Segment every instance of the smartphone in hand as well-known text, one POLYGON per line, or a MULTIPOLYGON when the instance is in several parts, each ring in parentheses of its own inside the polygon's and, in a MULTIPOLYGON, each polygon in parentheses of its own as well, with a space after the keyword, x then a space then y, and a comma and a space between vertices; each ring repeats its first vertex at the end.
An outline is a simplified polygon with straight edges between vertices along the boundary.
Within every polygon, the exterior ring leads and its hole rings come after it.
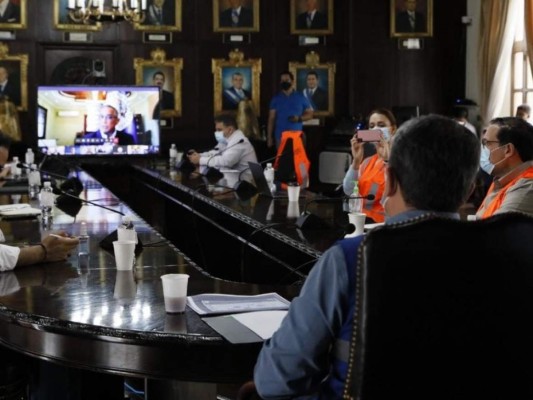
POLYGON ((379 142, 382 138, 382 131, 379 129, 373 129, 371 130, 358 130, 356 133, 358 141, 363 142, 379 142))

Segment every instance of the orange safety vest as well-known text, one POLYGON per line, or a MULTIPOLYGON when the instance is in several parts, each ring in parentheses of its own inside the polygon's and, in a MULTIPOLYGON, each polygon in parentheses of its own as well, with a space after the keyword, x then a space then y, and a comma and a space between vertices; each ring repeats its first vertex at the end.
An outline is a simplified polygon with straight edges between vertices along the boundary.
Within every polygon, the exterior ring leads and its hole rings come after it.
POLYGON ((480 218, 487 218, 493 216, 501 206, 505 198, 505 196, 509 188, 515 184, 519 179, 533 179, 533 167, 529 167, 524 171, 499 190, 499 191, 492 199, 489 204, 485 205, 487 199, 495 190, 495 183, 493 182, 490 186, 487 192, 485 199, 480 206, 478 210, 484 209, 483 213, 480 218))
POLYGON ((385 164, 381 158, 376 154, 364 160, 359 169, 359 176, 358 185, 360 196, 367 196, 372 193, 375 196, 373 200, 363 199, 363 211, 367 216, 371 218, 376 222, 384 222, 385 218, 385 212, 381 202, 385 186, 385 164))
MULTIPOLYGON (((284 131, 282 134, 280 145, 277 152, 277 156, 274 165, 274 169, 278 169, 280 158, 284 153, 286 143, 290 139, 292 139, 293 147, 293 151, 294 167, 296 178, 300 186, 307 187, 309 182, 309 176, 310 162, 306 154, 305 148, 302 139, 302 131, 284 131)), ((287 188, 286 182, 282 182, 281 186, 284 190, 287 188)))

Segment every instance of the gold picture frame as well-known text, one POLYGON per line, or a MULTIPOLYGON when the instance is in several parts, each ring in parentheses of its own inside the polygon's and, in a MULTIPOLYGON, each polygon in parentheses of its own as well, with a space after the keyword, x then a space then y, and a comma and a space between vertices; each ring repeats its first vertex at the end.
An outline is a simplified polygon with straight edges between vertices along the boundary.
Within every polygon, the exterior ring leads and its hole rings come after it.
POLYGON ((156 76, 163 76, 163 87, 160 99, 161 106, 160 117, 178 117, 182 115, 182 93, 181 95, 182 80, 183 58, 178 58, 166 59, 166 53, 162 48, 158 48, 150 52, 151 59, 134 58, 134 68, 136 72, 136 85, 155 85, 156 76))
POLYGON ((20 0, 16 2, 9 0, 4 13, 4 16, 0 18, 0 30, 9 29, 23 29, 27 28, 27 0, 20 0))
POLYGON ((313 108, 313 114, 318 117, 333 116, 335 109, 335 81, 336 63, 320 63, 320 58, 318 54, 313 51, 306 54, 306 59, 305 63, 289 62, 289 70, 294 76, 296 90, 302 93, 310 102, 313 108), (307 86, 308 79, 314 86, 312 92, 307 91, 307 86))
POLYGON ((433 37, 433 0, 390 0, 390 33, 391 37, 433 37), (415 18, 410 18, 407 12, 408 5, 415 6, 415 18))
POLYGON ((67 7, 68 5, 68 0, 54 0, 54 28, 58 30, 81 31, 102 31, 102 22, 94 22, 82 23, 84 22, 77 23, 69 19, 67 7))
POLYGON ((238 102, 244 98, 251 100, 254 108, 255 114, 259 116, 260 110, 260 76, 262 67, 262 63, 261 59, 251 59, 245 60, 244 55, 238 48, 229 53, 229 59, 212 59, 212 71, 214 78, 214 109, 215 115, 224 112, 236 113, 238 102), (235 88, 235 82, 237 77, 240 82, 244 95, 236 95, 235 88))
POLYGON ((333 0, 317 0, 317 8, 311 13, 312 18, 308 16, 307 1, 305 0, 290 0, 290 34, 307 35, 328 35, 333 34, 334 30, 333 25, 334 17, 333 19, 334 9, 333 0))
POLYGON ((174 31, 178 32, 182 30, 182 0, 167 0, 163 3, 162 12, 158 12, 154 7, 154 0, 147 0, 147 8, 145 20, 141 23, 134 23, 134 29, 141 31, 174 31))
POLYGON ((20 111, 26 111, 28 107, 28 61, 29 59, 27 54, 8 55, 9 49, 7 44, 0 42, 0 67, 5 68, 8 75, 8 82, 6 86, 0 90, 0 95, 6 96, 17 108, 20 111))
POLYGON ((235 27, 232 17, 232 9, 229 0, 213 0, 213 32, 238 32, 242 33, 259 31, 259 15, 260 11, 259 6, 259 0, 244 0, 242 1, 240 14, 237 20, 237 24, 235 27))

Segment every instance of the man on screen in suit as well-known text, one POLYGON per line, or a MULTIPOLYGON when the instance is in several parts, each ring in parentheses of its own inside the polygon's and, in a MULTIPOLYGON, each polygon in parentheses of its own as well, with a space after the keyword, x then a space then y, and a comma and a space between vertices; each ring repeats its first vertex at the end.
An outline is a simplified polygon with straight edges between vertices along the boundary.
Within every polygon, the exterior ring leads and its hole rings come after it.
POLYGON ((135 144, 132 136, 124 131, 117 131, 116 126, 120 120, 120 118, 117 109, 110 105, 105 104, 100 107, 99 117, 100 127, 99 131, 92 132, 88 132, 84 135, 83 139, 94 138, 103 139, 108 142, 118 145, 126 145, 135 144))
POLYGON ((306 11, 298 15, 296 21, 296 29, 307 29, 312 30, 327 29, 328 25, 327 16, 326 14, 318 10, 318 0, 306 0, 306 11))
POLYGON ((240 101, 244 100, 251 99, 251 93, 247 90, 243 89, 244 78, 243 74, 239 72, 235 72, 232 76, 232 86, 229 88, 224 90, 223 95, 223 110, 236 110, 240 101))
POLYGON ((224 10, 220 13, 219 24, 220 27, 240 27, 253 28, 253 11, 249 8, 242 6, 242 0, 229 0, 231 7, 224 10))
POLYGON ((9 73, 6 67, 0 65, 0 96, 4 96, 8 98, 12 103, 18 106, 22 104, 21 103, 20 86, 15 82, 9 80, 9 73))
POLYGON ((417 0, 404 0, 405 10, 397 13, 396 18, 396 32, 401 33, 418 32, 422 32, 426 31, 426 27, 425 16, 421 13, 416 10, 417 4, 417 0))
POLYGON ((317 72, 313 70, 307 72, 306 79, 306 88, 302 91, 304 96, 308 99, 311 106, 315 111, 328 111, 328 95, 327 91, 319 86, 319 78, 317 72))
POLYGON ((14 3, 10 0, 0 0, 0 23, 20 23, 20 6, 14 3))

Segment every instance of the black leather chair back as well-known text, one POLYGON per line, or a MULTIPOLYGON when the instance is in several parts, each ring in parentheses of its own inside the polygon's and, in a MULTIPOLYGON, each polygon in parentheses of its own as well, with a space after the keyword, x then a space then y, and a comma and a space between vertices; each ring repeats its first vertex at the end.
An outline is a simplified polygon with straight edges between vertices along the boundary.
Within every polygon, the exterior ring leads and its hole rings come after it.
POLYGON ((344 397, 364 400, 400 398, 413 399, 533 399, 533 218, 512 213, 475 222, 457 221, 426 217, 400 224, 376 228, 365 237, 358 256, 356 307, 347 385, 344 397))

